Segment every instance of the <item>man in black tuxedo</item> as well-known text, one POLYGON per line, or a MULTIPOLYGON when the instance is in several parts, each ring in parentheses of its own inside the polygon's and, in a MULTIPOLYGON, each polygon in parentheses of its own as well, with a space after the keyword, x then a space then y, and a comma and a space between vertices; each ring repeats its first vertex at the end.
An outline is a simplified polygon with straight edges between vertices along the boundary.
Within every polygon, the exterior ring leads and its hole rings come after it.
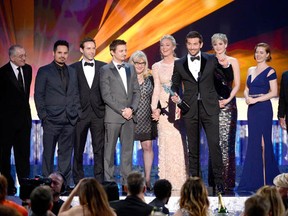
POLYGON ((76 138, 74 146, 73 176, 75 185, 84 177, 83 164, 83 154, 89 128, 91 134, 94 157, 94 176, 101 184, 104 179, 104 167, 103 163, 104 145, 104 121, 105 107, 100 90, 100 68, 107 63, 105 63, 94 59, 96 52, 96 44, 94 40, 90 38, 86 38, 80 42, 80 52, 84 55, 82 60, 71 65, 77 72, 79 92, 82 111, 81 117, 76 126, 76 138))
MULTIPOLYGON (((214 87, 214 72, 218 63, 217 58, 213 55, 201 52, 203 41, 202 35, 195 31, 190 31, 186 37, 186 45, 188 52, 188 54, 178 60, 175 61, 172 79, 172 90, 178 92, 183 83, 183 100, 190 105, 190 109, 187 113, 183 114, 188 140, 189 158, 189 176, 200 176, 200 169, 198 169, 199 157, 200 159, 198 144, 199 141, 197 137, 200 136, 198 129, 198 121, 205 130, 212 162, 212 166, 216 188, 216 192, 223 192, 222 175, 222 158, 221 149, 219 143, 219 114, 220 110, 217 93, 214 87)), ((177 94, 171 98, 176 103, 180 102, 177 94)), ((228 71, 232 68, 228 65, 223 65, 223 70, 226 66, 228 71)), ((220 59, 219 62, 221 64, 220 59)))
POLYGON ((28 178, 30 173, 30 144, 31 122, 31 115, 29 103, 30 87, 32 76, 32 69, 30 65, 26 64, 26 53, 24 48, 18 45, 14 45, 9 48, 9 58, 10 60, 7 64, 0 68, 0 144, 0 172, 7 178, 8 184, 8 195, 14 195, 16 192, 15 183, 11 175, 11 164, 10 166, 11 149, 13 146, 15 160, 16 170, 20 185, 22 178, 28 178))
POLYGON ((51 173, 53 172, 54 164, 54 154, 57 142, 58 144, 58 171, 64 174, 68 187, 71 176, 71 159, 75 136, 75 126, 81 113, 81 108, 79 96, 77 76, 75 69, 65 64, 68 57, 69 45, 67 41, 59 40, 55 42, 53 50, 54 60, 53 62, 40 68, 39 69, 36 77, 35 88, 35 93, 34 97, 38 115, 42 122, 43 130, 43 149, 42 174, 47 177, 51 173))

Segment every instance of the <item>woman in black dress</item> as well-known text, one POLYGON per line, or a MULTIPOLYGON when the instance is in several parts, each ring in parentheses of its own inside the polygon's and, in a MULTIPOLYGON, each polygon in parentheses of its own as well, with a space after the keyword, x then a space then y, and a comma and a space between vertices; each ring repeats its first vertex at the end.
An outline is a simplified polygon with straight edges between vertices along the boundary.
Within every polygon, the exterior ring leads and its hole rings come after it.
POLYGON ((144 52, 140 51, 135 51, 131 56, 128 63, 134 64, 140 88, 140 99, 137 110, 136 109, 137 122, 135 130, 135 140, 139 140, 141 144, 143 151, 143 156, 145 177, 147 189, 150 190, 151 188, 151 183, 150 178, 153 161, 154 155, 152 143, 152 140, 156 138, 157 134, 157 122, 153 121, 151 115, 152 115, 151 108, 150 103, 151 105, 151 99, 153 91, 153 77, 149 74, 147 57, 144 52))

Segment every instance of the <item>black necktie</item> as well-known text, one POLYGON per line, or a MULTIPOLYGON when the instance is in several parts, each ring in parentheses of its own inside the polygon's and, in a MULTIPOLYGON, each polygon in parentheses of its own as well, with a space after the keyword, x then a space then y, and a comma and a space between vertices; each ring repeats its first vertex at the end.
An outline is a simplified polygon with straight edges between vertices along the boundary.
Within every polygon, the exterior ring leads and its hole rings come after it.
POLYGON ((24 88, 23 79, 20 68, 19 66, 17 69, 19 71, 18 74, 18 78, 17 76, 19 86, 21 90, 25 91, 24 88))
POLYGON ((67 78, 63 67, 60 67, 59 70, 61 78, 62 84, 66 92, 67 90, 67 78))
POLYGON ((120 70, 122 66, 124 69, 125 65, 123 64, 118 64, 117 66, 118 70, 120 70))
POLYGON ((190 58, 192 62, 195 60, 200 60, 200 56, 191 56, 191 58, 190 58))
POLYGON ((93 67, 95 65, 92 63, 85 62, 84 65, 85 66, 89 66, 93 67))

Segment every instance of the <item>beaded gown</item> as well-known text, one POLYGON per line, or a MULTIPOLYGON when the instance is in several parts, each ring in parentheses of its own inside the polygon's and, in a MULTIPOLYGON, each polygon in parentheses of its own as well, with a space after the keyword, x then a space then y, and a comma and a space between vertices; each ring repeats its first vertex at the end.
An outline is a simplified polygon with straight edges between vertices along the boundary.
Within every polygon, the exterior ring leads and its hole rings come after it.
MULTIPOLYGON (((249 105, 248 110, 248 144, 242 174, 238 188, 239 191, 255 191, 264 185, 273 185, 273 178, 279 174, 278 164, 275 159, 271 137, 272 131, 272 123, 273 111, 270 99, 265 101, 249 105), (264 140, 264 158, 262 158, 262 145, 261 147, 262 137, 264 140)), ((268 67, 252 80, 251 75, 248 76, 246 83, 249 89, 249 95, 256 95, 269 93, 270 87, 269 81, 277 79, 276 73, 272 73, 269 77, 268 74, 272 68, 268 67)))
POLYGON ((155 86, 155 88, 152 99, 152 107, 157 107, 158 99, 161 105, 162 111, 158 124, 158 130, 159 162, 158 166, 159 168, 159 172, 158 174, 160 179, 166 179, 170 181, 172 185, 172 190, 180 191, 181 188, 185 181, 187 177, 187 149, 185 133, 183 132, 184 126, 182 119, 175 120, 175 114, 176 104, 171 101, 170 96, 163 88, 162 85, 171 86, 171 80, 174 66, 174 62, 170 64, 163 63, 163 61, 155 63, 152 67, 153 75, 155 86))
MULTIPOLYGON (((236 173, 235 168, 235 143, 237 124, 237 113, 236 98, 234 97, 225 107, 220 109, 219 118, 219 133, 220 135, 219 140, 219 144, 221 148, 223 165, 223 185, 225 190, 232 190, 235 186, 235 177, 236 173)), ((224 73, 220 68, 223 66, 219 65, 215 71, 214 76, 214 80, 215 88, 217 92, 219 100, 228 99, 233 88, 232 86, 234 78, 233 71, 230 71, 230 73, 224 73)), ((209 159, 209 185, 214 185, 213 178, 213 174, 211 165, 211 161, 209 159)))

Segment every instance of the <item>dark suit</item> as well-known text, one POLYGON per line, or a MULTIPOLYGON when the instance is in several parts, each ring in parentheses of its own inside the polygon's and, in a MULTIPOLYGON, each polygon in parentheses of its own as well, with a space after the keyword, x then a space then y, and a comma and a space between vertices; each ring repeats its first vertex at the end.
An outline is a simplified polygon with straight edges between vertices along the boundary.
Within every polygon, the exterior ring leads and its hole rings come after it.
POLYGON ((76 70, 78 79, 78 85, 80 97, 82 112, 80 120, 76 126, 76 138, 74 148, 73 175, 75 185, 78 183, 80 179, 84 178, 83 163, 83 154, 86 142, 89 127, 91 134, 93 151, 94 155, 94 177, 101 183, 104 179, 104 167, 103 163, 104 143, 104 121, 105 107, 104 102, 101 95, 100 88, 100 68, 107 63, 99 61, 94 60, 94 68, 95 70, 93 82, 91 88, 88 83, 86 77, 84 73, 84 69, 92 66, 84 66, 82 61, 74 63, 70 66, 76 70))
POLYGON ((216 184, 222 184, 222 158, 221 149, 219 145, 219 114, 220 110, 219 106, 217 93, 214 87, 214 70, 216 69, 217 61, 214 55, 211 55, 201 52, 201 59, 200 74, 199 87, 201 98, 199 102, 199 112, 198 109, 198 104, 197 100, 198 92, 198 84, 188 67, 187 55, 178 60, 175 61, 172 79, 173 84, 171 89, 178 92, 183 82, 183 98, 190 106, 190 110, 185 114, 183 116, 186 128, 188 140, 189 158, 189 176, 198 176, 197 165, 199 160, 198 149, 198 111, 199 113, 199 120, 205 131, 211 156, 213 172, 216 184))
POLYGON ((22 90, 19 85, 10 62, 0 68, 0 144, 0 172, 8 179, 8 193, 14 186, 14 181, 10 173, 11 165, 10 166, 11 149, 13 146, 17 175, 21 185, 21 178, 28 178, 30 173, 30 164, 29 160, 30 154, 30 144, 31 122, 31 116, 29 103, 30 87, 32 76, 32 69, 30 65, 25 64, 22 68, 24 80, 25 91, 22 90))
POLYGON ((57 141, 58 143, 58 170, 66 176, 66 181, 69 182, 71 175, 71 159, 74 141, 74 132, 76 123, 81 113, 81 108, 78 89, 78 84, 76 71, 71 66, 65 66, 66 76, 66 89, 63 84, 59 71, 59 66, 53 62, 45 66, 39 68, 36 78, 35 87, 35 93, 34 97, 38 115, 42 122, 44 132, 43 137, 43 146, 42 175, 47 176, 53 172, 54 162, 54 154, 57 141))
POLYGON ((121 164, 120 171, 122 175, 123 184, 126 184, 127 175, 132 171, 132 160, 134 137, 134 129, 136 121, 136 117, 134 114, 132 119, 128 121, 122 116, 122 109, 131 107, 136 111, 140 97, 140 90, 136 74, 132 65, 126 63, 125 68, 127 80, 127 94, 123 82, 118 71, 112 62, 100 68, 100 88, 103 99, 105 103, 105 135, 104 158, 104 176, 106 181, 114 181, 114 153, 118 137, 120 137, 121 147, 121 164))
POLYGON ((278 118, 285 118, 286 124, 288 127, 288 71, 287 71, 282 74, 282 75, 280 87, 279 99, 278 110, 278 118))
POLYGON ((117 215, 118 216, 149 216, 151 213, 154 207, 147 204, 142 200, 136 196, 134 196, 130 195, 125 198, 127 199, 115 201, 110 202, 110 206, 114 209, 117 215))

